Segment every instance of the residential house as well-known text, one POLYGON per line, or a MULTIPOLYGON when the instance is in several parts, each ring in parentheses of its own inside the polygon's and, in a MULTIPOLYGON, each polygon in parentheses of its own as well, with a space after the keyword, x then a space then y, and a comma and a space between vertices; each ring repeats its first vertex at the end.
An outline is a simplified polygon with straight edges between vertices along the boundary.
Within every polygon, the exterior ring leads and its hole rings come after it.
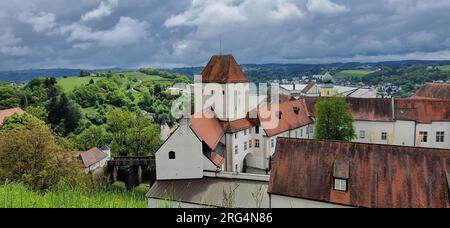
POLYGON ((86 173, 93 172, 95 172, 107 166, 107 162, 111 159, 111 151, 109 147, 105 146, 100 149, 96 147, 84 152, 79 152, 79 157, 82 162, 84 168, 86 173))
POLYGON ((282 138, 278 140, 268 191, 271 208, 328 208, 351 207, 378 208, 450 208, 450 150, 357 143, 282 138))

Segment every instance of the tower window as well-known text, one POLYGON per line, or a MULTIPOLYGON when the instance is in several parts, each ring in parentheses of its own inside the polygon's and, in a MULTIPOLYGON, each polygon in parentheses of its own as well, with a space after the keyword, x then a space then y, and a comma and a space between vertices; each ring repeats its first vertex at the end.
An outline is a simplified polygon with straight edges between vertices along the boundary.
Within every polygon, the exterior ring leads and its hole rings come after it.
POLYGON ((256 126, 255 129, 256 134, 259 134, 260 129, 259 126, 256 126))
POLYGON ((255 142, 255 148, 259 148, 260 146, 260 140, 256 139, 255 142))
POLYGON ((174 151, 170 151, 172 152, 169 152, 169 159, 171 160, 175 160, 176 158, 176 153, 174 151))

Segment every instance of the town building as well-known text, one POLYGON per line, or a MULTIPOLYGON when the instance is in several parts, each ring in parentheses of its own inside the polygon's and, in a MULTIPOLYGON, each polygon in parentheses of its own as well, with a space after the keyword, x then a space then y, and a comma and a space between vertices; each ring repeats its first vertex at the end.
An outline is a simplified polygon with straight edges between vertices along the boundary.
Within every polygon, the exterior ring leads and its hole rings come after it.
POLYGON ((80 159, 83 165, 83 167, 86 173, 93 172, 93 173, 106 167, 107 166, 107 162, 111 159, 111 151, 109 147, 105 146, 100 149, 96 147, 84 152, 78 152, 79 159, 80 159))
MULTIPOLYGON (((243 181, 248 185, 257 188, 268 183, 273 163, 278 138, 289 138, 300 141, 314 138, 315 104, 322 99, 326 99, 337 91, 331 80, 324 76, 325 85, 311 84, 301 90, 316 90, 321 96, 305 96, 298 99, 283 99, 279 102, 261 103, 259 98, 252 104, 252 87, 232 55, 213 56, 202 73, 200 86, 195 85, 196 100, 201 99, 201 107, 196 107, 193 115, 185 115, 177 129, 171 134, 156 153, 156 169, 157 181, 147 196, 150 207, 155 207, 167 201, 164 196, 168 195, 176 200, 182 207, 196 205, 212 205, 220 207, 217 195, 206 194, 207 190, 227 186, 232 182, 239 183, 243 181), (177 187, 191 185, 206 197, 200 199, 194 192, 187 192, 177 187), (168 186, 174 186, 172 190, 167 190, 168 186)), ((429 151, 421 148, 429 148, 450 149, 450 100, 417 98, 409 99, 355 98, 347 95, 346 101, 350 104, 357 136, 354 143, 383 144, 388 148, 396 148, 400 146, 419 147, 415 151, 429 151)), ((237 207, 255 207, 250 204, 242 204, 237 207)))
POLYGON ((20 108, 14 108, 10 109, 0 110, 0 126, 6 118, 9 117, 13 116, 15 114, 22 114, 25 112, 20 108))
POLYGON ((282 138, 278 140, 268 191, 271 208, 329 208, 352 207, 377 208, 450 208, 450 150, 370 144, 282 138))
POLYGON ((331 74, 327 72, 326 74, 320 77, 323 84, 317 84, 316 82, 312 82, 308 84, 286 84, 280 85, 280 89, 282 93, 286 95, 290 95, 296 98, 305 97, 333 97, 337 96, 342 97, 365 98, 377 98, 377 90, 370 88, 354 87, 334 85, 334 80, 331 74))

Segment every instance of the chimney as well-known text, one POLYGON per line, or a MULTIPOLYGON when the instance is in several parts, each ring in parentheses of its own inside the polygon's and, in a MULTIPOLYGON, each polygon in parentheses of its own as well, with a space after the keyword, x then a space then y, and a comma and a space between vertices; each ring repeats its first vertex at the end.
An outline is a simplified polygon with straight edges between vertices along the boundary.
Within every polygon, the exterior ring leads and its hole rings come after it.
POLYGON ((283 114, 280 110, 278 113, 277 111, 277 115, 280 120, 282 119, 282 114, 283 114))
POLYGON ((295 113, 295 114, 299 115, 300 108, 298 107, 294 107, 293 109, 295 113))

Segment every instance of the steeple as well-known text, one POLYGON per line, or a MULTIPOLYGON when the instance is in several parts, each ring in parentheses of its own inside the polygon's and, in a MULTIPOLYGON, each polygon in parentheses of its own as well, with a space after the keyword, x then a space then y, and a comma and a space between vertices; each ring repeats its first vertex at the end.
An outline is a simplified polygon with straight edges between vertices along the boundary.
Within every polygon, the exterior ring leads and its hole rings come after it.
POLYGON ((220 84, 229 83, 248 83, 249 81, 232 55, 217 55, 213 56, 207 65, 204 69, 202 73, 202 82, 205 83, 222 83, 220 84))
POLYGON ((323 83, 322 88, 332 88, 334 87, 333 83, 333 79, 332 75, 328 72, 326 72, 326 74, 322 77, 322 81, 323 83))

